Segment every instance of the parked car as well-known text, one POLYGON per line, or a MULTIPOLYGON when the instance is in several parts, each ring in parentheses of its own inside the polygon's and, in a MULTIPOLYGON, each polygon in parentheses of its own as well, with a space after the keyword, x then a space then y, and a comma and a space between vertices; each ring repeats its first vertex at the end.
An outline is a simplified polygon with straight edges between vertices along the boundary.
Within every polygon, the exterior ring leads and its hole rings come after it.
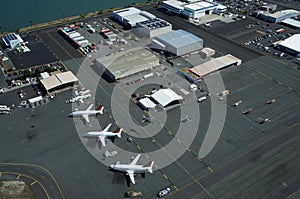
POLYGON ((170 188, 165 188, 167 189, 162 190, 158 193, 158 197, 162 198, 163 197, 169 194, 170 192, 170 188))

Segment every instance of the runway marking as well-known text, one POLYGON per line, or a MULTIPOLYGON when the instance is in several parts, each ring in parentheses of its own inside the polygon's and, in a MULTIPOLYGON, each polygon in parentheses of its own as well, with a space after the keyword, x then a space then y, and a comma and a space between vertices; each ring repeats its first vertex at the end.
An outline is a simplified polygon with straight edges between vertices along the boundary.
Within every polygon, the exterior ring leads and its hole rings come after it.
POLYGON ((170 131, 167 132, 171 135, 172 135, 174 134, 170 131))
POLYGON ((173 186, 176 191, 177 192, 178 192, 178 188, 174 185, 173 186))
POLYGON ((0 178, 2 176, 2 172, 0 172, 0 178))
POLYGON ((23 175, 19 174, 16 179, 18 179, 23 175))
POLYGON ((33 181, 30 185, 32 186, 37 183, 36 179, 35 181, 33 181))
POLYGON ((212 172, 214 172, 214 170, 210 167, 208 166, 207 168, 212 172))
POLYGON ((141 147, 138 145, 136 146, 138 150, 141 150, 141 147))
POLYGON ((191 152, 191 149, 189 148, 187 148, 187 151, 191 152))
POLYGON ((163 175, 166 180, 168 180, 168 178, 164 173, 163 175))

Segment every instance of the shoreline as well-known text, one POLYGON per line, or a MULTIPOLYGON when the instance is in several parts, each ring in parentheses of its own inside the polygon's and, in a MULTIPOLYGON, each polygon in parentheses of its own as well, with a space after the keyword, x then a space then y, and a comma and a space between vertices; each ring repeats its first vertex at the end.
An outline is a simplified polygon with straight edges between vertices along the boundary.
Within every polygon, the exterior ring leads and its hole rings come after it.
MULTIPOLYGON (((160 2, 163 0, 148 0, 147 2, 135 3, 133 3, 125 7, 120 7, 105 9, 97 11, 95 11, 83 14, 71 16, 63 18, 62 18, 52 21, 41 23, 30 26, 20 28, 13 32, 15 32, 18 34, 26 32, 33 31, 53 26, 61 25, 65 23, 69 23, 72 22, 72 23, 79 20, 85 20, 94 17, 99 16, 110 13, 116 10, 123 9, 127 7, 141 7, 141 6, 154 4, 158 2, 160 2)), ((1 34, 0 32, 0 37, 1 37, 10 32, 2 32, 1 34)), ((12 32, 14 31, 9 31, 12 32)))

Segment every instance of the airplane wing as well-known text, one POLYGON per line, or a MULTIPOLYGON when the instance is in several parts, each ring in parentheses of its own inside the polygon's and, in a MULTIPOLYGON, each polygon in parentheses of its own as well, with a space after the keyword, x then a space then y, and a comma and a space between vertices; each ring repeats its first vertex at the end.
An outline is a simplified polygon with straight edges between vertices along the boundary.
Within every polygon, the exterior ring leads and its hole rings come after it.
POLYGON ((110 128, 112 124, 113 123, 111 123, 107 125, 104 130, 101 131, 106 132, 110 129, 110 128))
POLYGON ((131 165, 136 165, 137 162, 141 155, 142 154, 138 154, 130 164, 131 165))
POLYGON ((135 172, 131 170, 127 170, 127 172, 129 176, 132 183, 135 184, 134 173, 135 172))
POLYGON ((79 100, 80 103, 84 103, 83 99, 81 97, 79 100))
POLYGON ((89 116, 87 114, 83 114, 82 117, 88 124, 89 122, 89 116))
POLYGON ((106 147, 105 146, 105 137, 103 136, 98 136, 98 137, 101 142, 102 146, 106 147))
POLYGON ((86 111, 90 111, 93 105, 92 103, 86 110, 86 111))

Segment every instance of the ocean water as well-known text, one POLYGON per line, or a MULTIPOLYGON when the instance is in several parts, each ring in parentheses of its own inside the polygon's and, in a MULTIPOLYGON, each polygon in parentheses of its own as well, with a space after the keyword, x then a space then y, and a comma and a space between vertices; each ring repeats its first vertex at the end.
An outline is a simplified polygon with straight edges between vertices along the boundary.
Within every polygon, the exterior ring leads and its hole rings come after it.
POLYGON ((5 0, 1 1, 0 8, 0 32, 7 31, 14 31, 19 28, 41 23, 51 21, 65 17, 83 14, 104 9, 119 7, 124 7, 134 3, 147 2, 147 0, 46 0, 15 0, 11 1, 5 0))

